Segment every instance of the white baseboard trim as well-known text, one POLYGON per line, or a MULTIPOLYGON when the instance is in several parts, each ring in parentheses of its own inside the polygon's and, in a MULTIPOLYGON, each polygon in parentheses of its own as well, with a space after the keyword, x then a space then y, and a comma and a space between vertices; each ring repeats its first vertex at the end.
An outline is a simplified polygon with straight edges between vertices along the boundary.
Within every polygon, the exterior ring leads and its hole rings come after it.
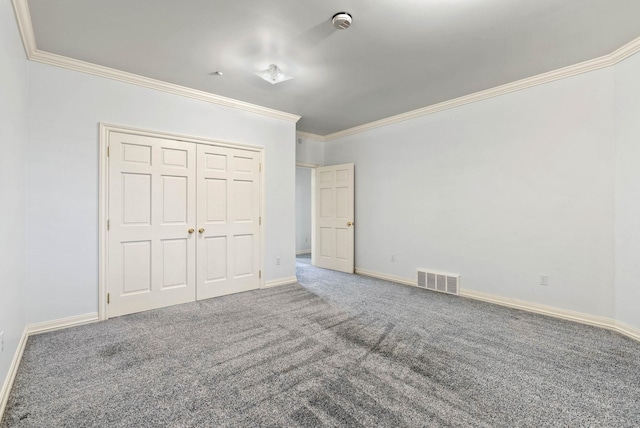
POLYGON ((27 326, 28 335, 33 335, 53 331, 95 322, 99 321, 98 312, 79 315, 50 321, 31 324, 27 326))
POLYGON ((610 318, 592 315, 545 305, 514 299, 466 289, 460 289, 460 296, 463 297, 508 307, 557 318, 608 329, 615 329, 615 321, 610 318))
POLYGON ((615 330, 619 333, 630 338, 640 342, 640 330, 627 324, 617 321, 615 323, 615 330))
POLYGON ((296 255, 309 254, 311 254, 312 250, 310 249, 306 249, 308 250, 302 250, 296 251, 296 255))
POLYGON ((8 372, 0 392, 0 420, 2 420, 9 396, 12 387, 23 355, 28 338, 32 335, 48 332, 85 324, 98 321, 98 312, 44 322, 26 325, 21 337, 8 372))
MULTIPOLYGON (((614 320, 610 318, 592 315, 545 305, 514 299, 466 289, 460 289, 460 296, 489 303, 513 308, 529 312, 553 317, 611 330, 640 342, 640 329, 631 326, 614 320)), ((417 287, 417 281, 372 271, 360 268, 356 268, 356 273, 362 275, 389 281, 405 285, 417 287)))
POLYGON ((276 286, 288 285, 297 283, 297 277, 293 276, 294 277, 283 278, 272 280, 266 281, 264 287, 265 288, 278 287, 276 286))
POLYGON ((0 391, 0 421, 2 420, 12 386, 14 382, 18 369, 27 342, 28 334, 26 326, 20 339, 8 372, 3 384, 2 388, 0 391))
POLYGON ((398 283, 405 285, 413 286, 417 286, 417 280, 411 280, 407 278, 398 277, 390 275, 364 269, 356 267, 354 272, 357 274, 375 278, 398 283))

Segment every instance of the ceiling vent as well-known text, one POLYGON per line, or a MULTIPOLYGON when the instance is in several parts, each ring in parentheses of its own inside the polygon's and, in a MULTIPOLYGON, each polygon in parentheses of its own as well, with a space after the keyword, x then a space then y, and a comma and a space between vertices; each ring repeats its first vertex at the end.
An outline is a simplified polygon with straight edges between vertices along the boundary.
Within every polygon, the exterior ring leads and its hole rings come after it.
POLYGON ((417 272, 418 279, 417 284, 419 288, 424 288, 429 290, 442 292, 444 293, 458 295, 459 293, 459 283, 460 279, 459 275, 431 272, 424 270, 418 269, 417 272))
POLYGON ((349 28, 352 22, 352 16, 349 14, 345 12, 341 12, 336 14, 335 14, 332 19, 333 26, 337 29, 342 30, 349 28))

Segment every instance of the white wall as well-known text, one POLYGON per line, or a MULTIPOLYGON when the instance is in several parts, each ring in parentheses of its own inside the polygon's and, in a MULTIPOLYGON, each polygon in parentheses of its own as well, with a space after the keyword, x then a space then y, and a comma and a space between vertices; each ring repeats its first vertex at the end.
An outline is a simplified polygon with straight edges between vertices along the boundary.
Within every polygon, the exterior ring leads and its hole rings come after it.
POLYGON ((297 136, 296 153, 296 162, 300 163, 323 166, 324 164, 324 142, 315 140, 304 136, 297 136))
POLYGON ((331 141, 325 144, 325 164, 355 163, 356 186, 356 267, 412 280, 418 267, 461 274, 462 288, 600 316, 614 317, 614 251, 614 169, 613 68, 608 68, 331 141), (539 285, 539 274, 550 275, 550 286, 539 285))
POLYGON ((30 106, 30 123, 29 162, 27 170, 27 316, 30 323, 50 320, 97 311, 98 259, 98 123, 102 122, 209 138, 265 147, 266 198, 265 227, 266 248, 264 274, 267 281, 295 276, 295 123, 255 114, 33 62, 30 68, 29 102, 30 106), (281 257, 281 264, 276 266, 275 257, 281 257))
POLYGON ((616 221, 615 225, 616 249, 616 320, 640 329, 640 160, 640 54, 636 55, 618 64, 615 71, 616 83, 617 154, 616 183, 616 221))
POLYGON ((28 65, 19 35, 10 0, 0 0, 0 200, 2 207, 0 226, 0 331, 4 331, 5 348, 0 355, 0 389, 4 382, 21 336, 25 326, 24 290, 25 224, 24 218, 25 206, 24 166, 28 133, 27 118, 28 65))
POLYGON ((296 253, 311 252, 311 210, 312 206, 311 199, 312 192, 311 185, 311 168, 296 167, 296 253))

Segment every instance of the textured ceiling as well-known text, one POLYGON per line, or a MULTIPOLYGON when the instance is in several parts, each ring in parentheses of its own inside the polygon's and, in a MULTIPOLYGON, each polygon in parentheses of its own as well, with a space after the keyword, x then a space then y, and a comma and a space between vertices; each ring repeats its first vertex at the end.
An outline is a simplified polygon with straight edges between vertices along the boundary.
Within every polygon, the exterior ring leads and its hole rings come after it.
POLYGON ((324 135, 605 55, 640 36, 640 0, 346 0, 269 0, 28 0, 37 46, 41 50, 300 115, 299 130, 324 135), (296 78, 277 85, 271 85, 252 74, 274 63, 296 78), (353 24, 347 31, 334 30, 330 21, 333 14, 345 10, 353 15, 353 24), (217 70, 223 71, 223 76, 210 75, 217 70))

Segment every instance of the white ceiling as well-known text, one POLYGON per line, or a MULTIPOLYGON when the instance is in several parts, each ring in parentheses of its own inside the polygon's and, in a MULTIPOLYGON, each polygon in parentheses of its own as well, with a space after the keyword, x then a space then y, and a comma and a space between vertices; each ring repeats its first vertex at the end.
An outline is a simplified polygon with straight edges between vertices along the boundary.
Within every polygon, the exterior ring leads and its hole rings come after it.
POLYGON ((37 46, 41 50, 300 115, 298 130, 324 135, 605 55, 640 36, 640 0, 269 0, 28 0, 37 46), (296 78, 277 85, 271 85, 253 74, 273 63, 296 78), (347 30, 335 30, 330 21, 334 14, 343 11, 353 14, 353 25, 347 30), (216 69, 224 73, 222 77, 211 75, 216 69))

